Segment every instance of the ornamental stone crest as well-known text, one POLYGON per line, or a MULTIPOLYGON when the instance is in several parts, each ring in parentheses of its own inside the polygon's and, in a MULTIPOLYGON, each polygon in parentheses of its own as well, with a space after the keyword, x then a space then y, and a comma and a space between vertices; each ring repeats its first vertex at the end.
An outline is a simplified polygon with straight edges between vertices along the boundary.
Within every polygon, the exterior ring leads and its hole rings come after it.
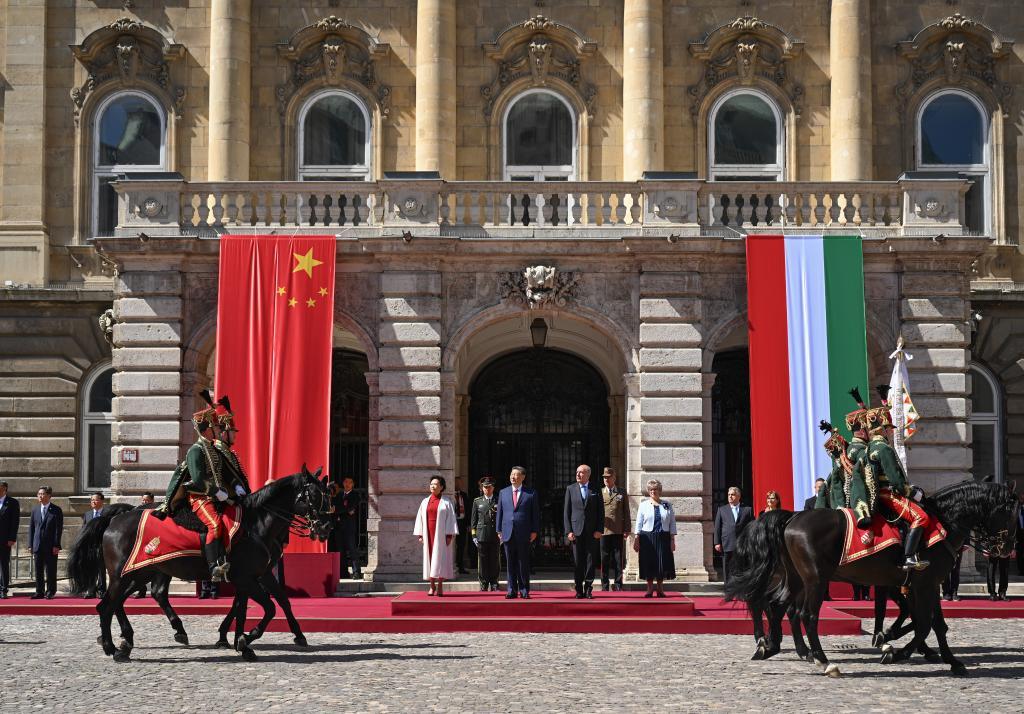
POLYGON ((559 271, 556 267, 550 266, 537 265, 526 267, 523 271, 500 274, 498 290, 500 297, 509 304, 522 306, 531 309, 546 307, 565 307, 569 301, 577 298, 581 284, 581 274, 575 271, 559 271))
POLYGON ((158 95, 168 107, 172 107, 177 116, 181 115, 186 93, 185 88, 171 83, 171 64, 182 59, 186 53, 183 46, 169 41, 162 34, 134 19, 125 17, 89 34, 80 45, 71 45, 71 52, 88 73, 85 83, 71 90, 70 95, 75 106, 74 113, 77 122, 82 108, 89 96, 97 89, 109 83, 115 83, 125 88, 143 88, 158 95))
POLYGON ((484 117, 490 121, 496 101, 513 83, 522 87, 545 87, 559 84, 577 94, 589 115, 593 115, 593 105, 597 91, 595 86, 583 79, 581 69, 582 63, 596 52, 596 44, 586 39, 575 30, 541 15, 537 15, 523 22, 511 26, 502 31, 494 41, 483 45, 484 52, 497 66, 497 72, 490 83, 479 88, 484 99, 484 117))
POLYGON ((341 87, 348 83, 356 84, 377 101, 384 119, 390 116, 391 87, 379 82, 376 76, 377 63, 388 55, 391 46, 379 42, 362 29, 332 15, 297 31, 287 43, 278 45, 278 54, 289 63, 289 80, 275 89, 279 113, 284 115, 293 96, 301 89, 312 83, 326 87, 341 87))
POLYGON ((792 38, 778 27, 752 16, 743 16, 710 31, 700 41, 689 44, 690 54, 703 63, 703 74, 700 81, 688 88, 691 99, 691 115, 695 122, 706 97, 717 86, 729 81, 748 86, 761 82, 773 84, 790 98, 796 115, 800 116, 802 109, 803 87, 791 80, 788 63, 802 53, 803 43, 792 38))
POLYGON ((910 99, 926 85, 957 86, 970 86, 991 93, 991 98, 1000 105, 1005 117, 1009 114, 1008 101, 1013 92, 1011 84, 999 81, 996 72, 996 64, 1011 54, 1013 41, 1001 40, 988 26, 957 13, 924 28, 911 39, 896 44, 897 52, 910 63, 909 77, 896 89, 899 116, 904 116, 910 99))

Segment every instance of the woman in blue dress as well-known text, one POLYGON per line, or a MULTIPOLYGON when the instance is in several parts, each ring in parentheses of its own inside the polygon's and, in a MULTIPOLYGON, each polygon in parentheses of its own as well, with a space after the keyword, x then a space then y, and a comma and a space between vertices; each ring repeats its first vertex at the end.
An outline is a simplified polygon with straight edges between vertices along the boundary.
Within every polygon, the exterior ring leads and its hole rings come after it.
POLYGON ((635 523, 634 549, 639 553, 639 577, 647 581, 647 591, 644 597, 665 597, 662 580, 675 578, 674 558, 676 527, 674 512, 670 503, 661 499, 662 485, 659 481, 653 479, 647 482, 647 488, 650 498, 640 504, 635 523))

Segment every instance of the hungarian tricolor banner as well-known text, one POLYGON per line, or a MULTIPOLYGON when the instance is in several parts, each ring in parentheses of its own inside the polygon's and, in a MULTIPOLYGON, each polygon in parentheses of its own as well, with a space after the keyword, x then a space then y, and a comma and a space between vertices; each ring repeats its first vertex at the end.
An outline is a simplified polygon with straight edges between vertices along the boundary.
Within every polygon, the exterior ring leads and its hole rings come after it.
MULTIPOLYGON (((254 490, 270 480, 298 472, 305 463, 311 471, 328 468, 333 316, 336 241, 333 236, 247 236, 225 235, 220 238, 220 253, 216 364, 216 396, 229 396, 239 431, 235 448, 254 490)), ((288 552, 323 552, 323 545, 304 539, 291 539, 288 552)))
POLYGON ((863 254, 859 236, 786 235, 749 235, 746 239, 753 485, 752 504, 760 507, 768 490, 778 490, 784 508, 800 508, 813 493, 814 479, 828 476, 832 464, 822 445, 827 438, 818 429, 819 420, 828 419, 848 437, 843 416, 857 407, 847 392, 855 385, 869 395, 866 341, 863 254))

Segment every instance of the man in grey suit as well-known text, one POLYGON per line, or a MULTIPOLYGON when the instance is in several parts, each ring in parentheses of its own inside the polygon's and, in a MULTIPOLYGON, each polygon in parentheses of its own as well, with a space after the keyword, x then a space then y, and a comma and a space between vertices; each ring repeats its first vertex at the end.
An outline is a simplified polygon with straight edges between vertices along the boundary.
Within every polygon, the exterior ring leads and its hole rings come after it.
POLYGON ((44 486, 39 489, 37 494, 39 505, 33 508, 31 512, 29 532, 29 543, 34 557, 36 590, 31 599, 53 599, 56 593, 57 567, 58 554, 61 549, 61 538, 63 527, 63 513, 59 506, 51 502, 53 488, 44 486))
POLYGON ((604 528, 604 509, 600 490, 591 487, 589 483, 591 472, 590 466, 583 464, 576 469, 576 483, 567 487, 564 502, 564 528, 572 549, 575 564, 574 579, 577 598, 593 598, 593 584, 596 566, 600 556, 600 542, 604 528))
POLYGON ((716 551, 722 554, 723 572, 723 580, 728 583, 729 575, 729 562, 736 547, 736 542, 739 535, 748 524, 753 521, 753 513, 750 507, 740 505, 741 491, 736 487, 730 487, 727 494, 728 503, 720 507, 716 513, 714 524, 714 547, 716 551))

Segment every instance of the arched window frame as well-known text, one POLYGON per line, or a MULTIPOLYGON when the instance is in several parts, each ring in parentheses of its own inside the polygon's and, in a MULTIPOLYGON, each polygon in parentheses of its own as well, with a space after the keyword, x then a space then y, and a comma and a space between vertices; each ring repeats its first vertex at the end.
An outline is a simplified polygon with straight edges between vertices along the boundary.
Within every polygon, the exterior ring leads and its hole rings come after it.
POLYGON ((741 177, 745 180, 757 180, 780 181, 785 180, 786 160, 786 127, 784 121, 784 115, 776 101, 767 93, 758 89, 749 87, 738 87, 724 93, 714 101, 708 114, 707 131, 708 181, 730 180, 722 177, 741 177), (767 103, 773 115, 776 127, 776 164, 754 165, 722 165, 717 163, 715 152, 715 124, 718 112, 727 101, 739 95, 752 95, 767 103))
POLYGON ((112 411, 108 412, 95 412, 89 411, 90 394, 101 376, 113 370, 112 362, 107 361, 93 367, 83 380, 80 396, 79 420, 80 424, 79 435, 80 452, 79 467, 79 483, 83 492, 90 492, 101 491, 112 494, 112 485, 97 485, 92 480, 91 466, 92 458, 90 438, 90 427, 98 425, 111 425, 111 430, 115 419, 112 411))
POLYGON ((91 142, 90 159, 90 227, 92 236, 99 236, 100 196, 101 188, 105 179, 115 178, 120 174, 139 172, 156 172, 168 170, 168 118, 166 110, 158 100, 147 92, 136 90, 119 90, 109 94, 100 101, 92 115, 90 138, 91 142), (133 164, 125 165, 100 165, 100 131, 104 113, 115 101, 125 97, 137 97, 149 103, 156 111, 160 119, 160 160, 158 164, 146 165, 133 164))
POLYGON ((548 89, 534 88, 517 93, 507 104, 502 114, 501 125, 501 143, 500 147, 504 181, 521 180, 546 181, 578 181, 579 143, 578 115, 570 101, 559 93, 548 89), (529 96, 539 94, 552 96, 562 103, 570 114, 572 130, 572 142, 571 151, 572 163, 568 165, 539 166, 523 165, 510 165, 506 163, 508 147, 508 120, 512 110, 518 102, 529 96), (521 178, 529 175, 531 179, 521 178))
POLYGON ((360 96, 347 90, 335 88, 325 88, 310 94, 303 102, 298 112, 296 124, 296 174, 299 180, 348 180, 361 181, 370 180, 373 168, 373 135, 374 129, 373 116, 360 96), (366 128, 364 151, 365 163, 350 165, 307 165, 303 163, 305 139, 305 120, 310 109, 319 101, 331 95, 341 96, 355 103, 362 114, 366 128))
POLYGON ((990 412, 971 412, 968 422, 972 427, 972 433, 974 425, 993 425, 994 481, 1001 483, 1005 481, 1005 464, 1004 441, 1005 428, 1002 387, 993 372, 982 364, 972 361, 969 365, 969 375, 971 379, 971 392, 973 396, 974 379, 982 379, 992 391, 994 410, 990 412))
POLYGON ((983 225, 979 227, 985 235, 991 235, 993 226, 992 207, 993 164, 992 155, 992 115, 978 96, 971 92, 955 88, 942 88, 929 94, 920 102, 915 116, 914 129, 914 157, 917 170, 923 172, 954 172, 963 174, 969 177, 983 177, 983 182, 981 199, 983 210, 983 225), (922 157, 922 121, 926 110, 937 99, 950 95, 959 96, 969 101, 978 112, 981 120, 983 135, 983 155, 985 162, 978 164, 924 164, 922 157))

